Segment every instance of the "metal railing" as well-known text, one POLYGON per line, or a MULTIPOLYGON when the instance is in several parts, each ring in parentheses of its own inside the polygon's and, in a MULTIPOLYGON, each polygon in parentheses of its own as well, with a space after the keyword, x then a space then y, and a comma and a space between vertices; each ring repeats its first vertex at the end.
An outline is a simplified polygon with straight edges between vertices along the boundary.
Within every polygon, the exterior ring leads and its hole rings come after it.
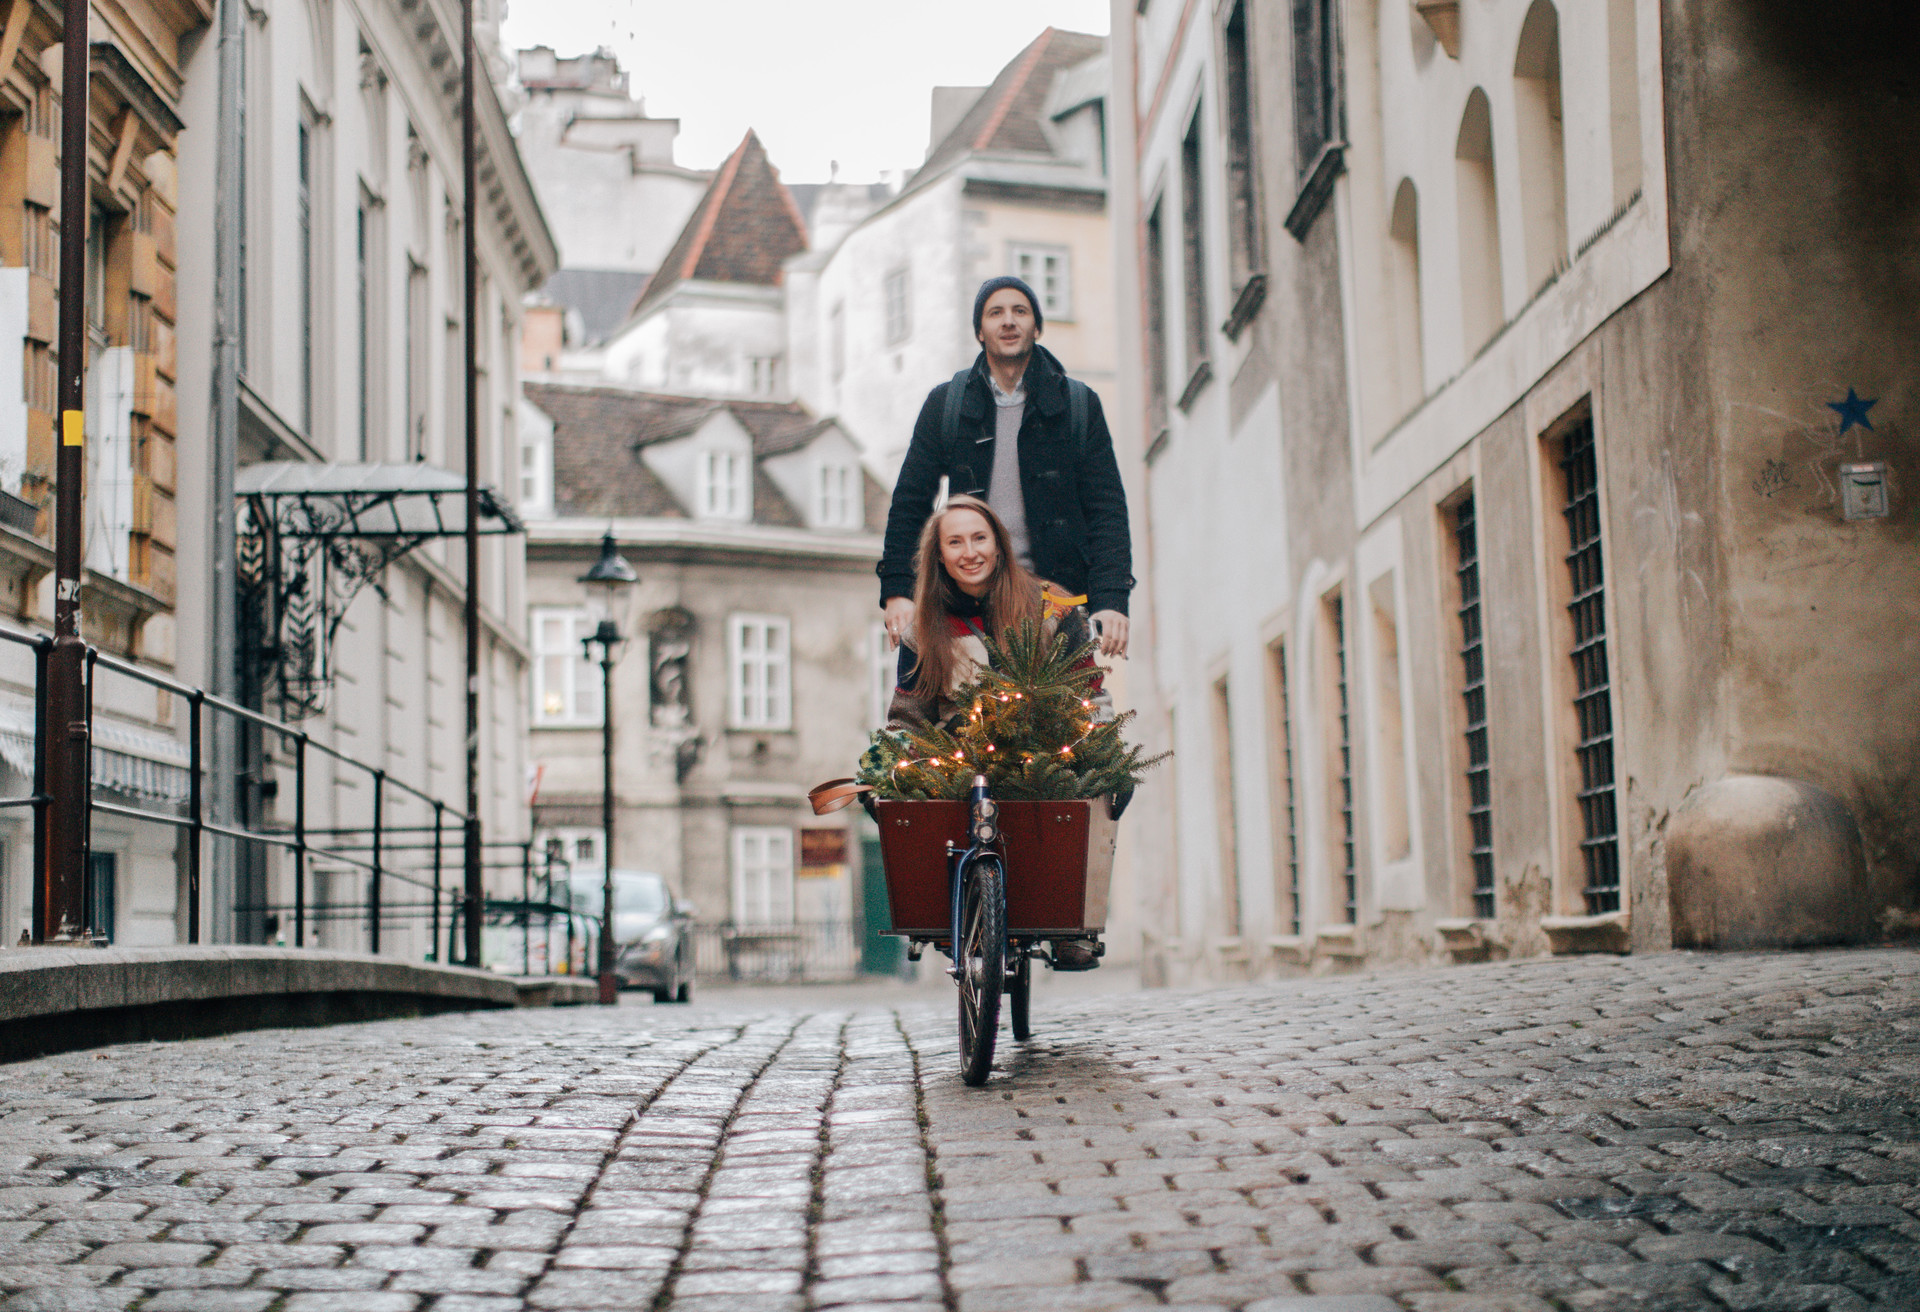
POLYGON ((486 902, 483 941, 491 945, 482 955, 498 969, 518 959, 520 975, 578 974, 592 976, 601 920, 574 904, 571 862, 548 849, 543 855, 538 899, 535 895, 533 843, 523 844, 522 887, 520 899, 489 898, 486 902), (560 892, 555 891, 555 868, 560 868, 560 892))
POLYGON ((861 970, 861 943, 857 925, 843 919, 765 924, 722 923, 693 925, 696 973, 704 977, 757 982, 783 982, 854 979, 861 970))
MULTIPOLYGON (((280 881, 291 896, 242 899, 235 890, 234 917, 262 917, 270 939, 291 920, 293 946, 303 946, 326 925, 364 924, 364 945, 376 955, 383 950, 383 931, 409 921, 427 921, 427 960, 457 960, 462 916, 469 911, 459 879, 468 814, 378 767, 372 766, 294 726, 87 645, 85 652, 85 712, 88 752, 86 847, 91 852, 94 815, 165 827, 183 835, 186 943, 202 941, 204 872, 209 838, 233 841, 236 855, 284 853, 288 863, 280 881), (95 720, 96 689, 103 672, 131 680, 185 702, 187 797, 164 809, 101 798, 95 720), (293 789, 291 821, 226 822, 209 817, 205 784, 209 773, 204 728, 220 713, 262 734, 256 782, 262 814, 284 778, 293 789), (309 824, 309 790, 315 758, 331 767, 336 794, 370 784, 367 824, 317 826, 309 824), (447 937, 443 956, 440 939, 443 917, 447 937), (355 885, 356 896, 338 896, 355 885), (397 899, 388 885, 402 885, 397 899)), ((26 647, 33 653, 34 720, 33 791, 27 796, 0 798, 0 809, 27 807, 33 810, 33 924, 41 926, 49 871, 47 856, 48 767, 48 669, 54 637, 0 626, 0 641, 26 647)), ((524 841, 483 843, 483 870, 519 870, 530 879, 534 844, 524 841)), ((263 859, 254 880, 263 894, 275 880, 263 859)), ((85 864, 77 877, 87 884, 85 864)))

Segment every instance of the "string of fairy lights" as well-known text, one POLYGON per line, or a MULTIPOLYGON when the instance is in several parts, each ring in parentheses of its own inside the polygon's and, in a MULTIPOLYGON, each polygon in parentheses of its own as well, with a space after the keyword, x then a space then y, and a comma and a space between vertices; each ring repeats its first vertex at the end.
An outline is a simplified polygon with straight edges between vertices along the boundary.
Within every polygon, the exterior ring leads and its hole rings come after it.
MULTIPOLYGON (((984 694, 976 697, 969 711, 969 720, 978 724, 982 719, 982 702, 996 698, 1003 704, 1025 700, 1023 693, 1016 691, 1012 693, 984 694)), ((903 769, 915 769, 925 766, 939 766, 946 757, 939 755, 928 757, 897 760, 889 771, 889 778, 898 786, 897 773, 903 769)), ((1100 722, 1090 714, 1085 729, 1075 741, 1060 748, 1058 753, 1062 758, 1071 759, 1073 751, 1088 739, 1099 727, 1100 722)), ((956 748, 952 754, 955 766, 968 764, 965 751, 956 748)), ((1032 762, 1040 753, 1027 751, 1020 753, 1023 762, 1032 762)), ((1093 711, 1095 704, 1091 699, 1081 698, 1082 709, 1093 711)), ((997 752, 997 745, 989 742, 984 750, 989 753, 997 752)))

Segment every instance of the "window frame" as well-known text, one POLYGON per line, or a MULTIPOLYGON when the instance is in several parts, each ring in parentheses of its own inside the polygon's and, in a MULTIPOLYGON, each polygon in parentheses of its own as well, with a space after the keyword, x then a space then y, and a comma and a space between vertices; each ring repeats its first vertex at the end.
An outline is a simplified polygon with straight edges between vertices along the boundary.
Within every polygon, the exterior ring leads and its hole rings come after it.
POLYGON ((1337 0, 1292 0, 1290 26, 1296 198, 1284 224, 1292 235, 1302 242, 1332 194, 1334 181, 1344 166, 1344 91, 1341 81, 1339 20, 1337 0))
POLYGON ((909 340, 912 334, 911 303, 911 269, 905 265, 890 270, 883 276, 882 295, 885 338, 887 346, 897 346, 909 340))
POLYGON ((821 461, 816 470, 814 505, 816 527, 835 529, 860 529, 864 518, 856 464, 843 461, 821 461), (831 487, 836 475, 842 484, 836 491, 831 487))
POLYGON ((795 923, 795 858, 797 846, 792 828, 772 826, 744 826, 733 826, 730 833, 729 914, 733 923, 751 925, 785 925, 795 923), (757 864, 751 861, 748 849, 755 840, 769 844, 768 852, 757 864), (760 890, 749 890, 747 883, 750 865, 766 883, 760 890), (785 847, 784 871, 771 850, 776 846, 785 847), (748 910, 768 912, 764 917, 748 918, 741 914, 748 910), (749 892, 758 892, 761 896, 750 899, 749 892))
POLYGON ((1212 377, 1212 328, 1208 299, 1207 218, 1205 191, 1205 101, 1196 101, 1179 146, 1181 221, 1181 264, 1186 382, 1176 404, 1185 413, 1212 377))
POLYGON ((553 514, 553 482, 552 439, 550 434, 543 433, 531 441, 524 437, 518 444, 520 456, 517 476, 520 508, 524 514, 546 517, 553 514))
POLYGON ((600 826, 555 826, 536 829, 534 851, 536 864, 544 864, 546 850, 556 842, 562 846, 562 855, 556 858, 556 865, 564 863, 564 869, 570 874, 603 870, 605 866, 603 848, 605 832, 600 826), (565 849, 576 848, 582 842, 592 843, 595 858, 584 862, 565 849))
POLYGON ((1149 391, 1148 401, 1149 461, 1157 451, 1160 435, 1167 431, 1170 393, 1168 373, 1169 355, 1167 339, 1165 197, 1162 193, 1153 199, 1143 224, 1143 242, 1145 249, 1145 283, 1143 299, 1149 391))
POLYGON ((744 522, 751 518, 750 462, 746 453, 723 447, 710 447, 701 450, 696 468, 696 500, 700 518, 744 522))
POLYGON ((1257 313, 1265 298, 1267 279, 1265 268, 1259 165, 1259 138, 1250 33, 1251 0, 1234 0, 1221 27, 1221 93, 1225 121, 1223 136, 1228 202, 1228 250, 1234 302, 1222 331, 1233 341, 1257 313))
POLYGON ((728 727, 734 730, 784 732, 793 728, 791 620, 785 616, 757 613, 737 612, 727 616, 728 727), (761 638, 757 649, 748 647, 747 635, 757 630, 761 638), (748 667, 759 667, 756 689, 748 667), (769 638, 779 635, 778 652, 773 651, 769 638))
POLYGON ((1029 242, 1010 242, 1009 247, 1009 268, 1032 287, 1040 298, 1042 315, 1049 322, 1074 322, 1071 248, 1063 245, 1029 242), (1050 259, 1059 261, 1058 279, 1061 291, 1050 299, 1045 283, 1044 262, 1050 259), (1041 266, 1043 271, 1038 281, 1022 268, 1022 261, 1029 259, 1041 266))
POLYGON ((585 654, 581 641, 600 618, 591 607, 536 606, 529 609, 529 630, 531 695, 530 706, 533 729, 599 728, 605 720, 603 691, 592 677, 593 664, 585 654), (561 691, 565 710, 557 715, 545 712, 547 660, 563 656, 572 658, 563 668, 567 671, 566 685, 561 691), (544 641, 545 623, 563 620, 569 625, 565 642, 550 648, 544 641), (581 713, 581 671, 588 675, 586 686, 594 706, 590 714, 581 713))

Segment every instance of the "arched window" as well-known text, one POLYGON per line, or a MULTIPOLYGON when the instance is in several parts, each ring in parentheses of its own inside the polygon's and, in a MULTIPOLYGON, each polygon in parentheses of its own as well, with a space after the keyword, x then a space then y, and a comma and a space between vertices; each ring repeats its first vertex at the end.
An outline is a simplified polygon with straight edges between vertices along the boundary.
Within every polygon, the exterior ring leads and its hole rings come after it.
POLYGON ((1608 31, 1610 130, 1612 161, 1613 201, 1616 208, 1623 207, 1641 187, 1642 156, 1641 152, 1636 0, 1608 0, 1608 31))
POLYGON ((1565 173, 1558 19, 1552 0, 1535 0, 1522 25, 1514 66, 1516 121, 1519 149, 1519 173, 1527 289, 1531 293, 1551 278, 1568 254, 1565 194, 1565 173))
POLYGON ((1389 290, 1397 416, 1407 414, 1422 398, 1424 394, 1424 367, 1421 331, 1420 259, 1417 191, 1411 179, 1402 179, 1395 194, 1390 218, 1387 273, 1389 290))
POLYGON ((1504 320, 1497 199, 1488 98, 1481 89, 1474 88, 1467 101, 1456 143, 1456 182, 1462 314, 1465 352, 1469 358, 1490 340, 1504 320))

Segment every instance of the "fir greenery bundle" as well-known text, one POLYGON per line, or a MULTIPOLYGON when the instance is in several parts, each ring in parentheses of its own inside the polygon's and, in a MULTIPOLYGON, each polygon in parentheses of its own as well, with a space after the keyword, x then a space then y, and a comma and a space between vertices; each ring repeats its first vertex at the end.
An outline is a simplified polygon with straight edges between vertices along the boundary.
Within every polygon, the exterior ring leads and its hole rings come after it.
POLYGON ((895 800, 966 799, 976 774, 986 774, 993 797, 1004 800, 1069 800, 1131 792, 1146 772, 1171 753, 1148 757, 1124 740, 1121 730, 1135 717, 1132 711, 1106 722, 1096 722, 1093 684, 1101 672, 1090 660, 1092 642, 1071 645, 1065 633, 1050 634, 1036 621, 1007 634, 1004 643, 985 637, 990 659, 977 678, 954 692, 953 701, 961 709, 946 721, 915 732, 879 730, 860 762, 859 781, 871 785, 879 798, 895 800))

